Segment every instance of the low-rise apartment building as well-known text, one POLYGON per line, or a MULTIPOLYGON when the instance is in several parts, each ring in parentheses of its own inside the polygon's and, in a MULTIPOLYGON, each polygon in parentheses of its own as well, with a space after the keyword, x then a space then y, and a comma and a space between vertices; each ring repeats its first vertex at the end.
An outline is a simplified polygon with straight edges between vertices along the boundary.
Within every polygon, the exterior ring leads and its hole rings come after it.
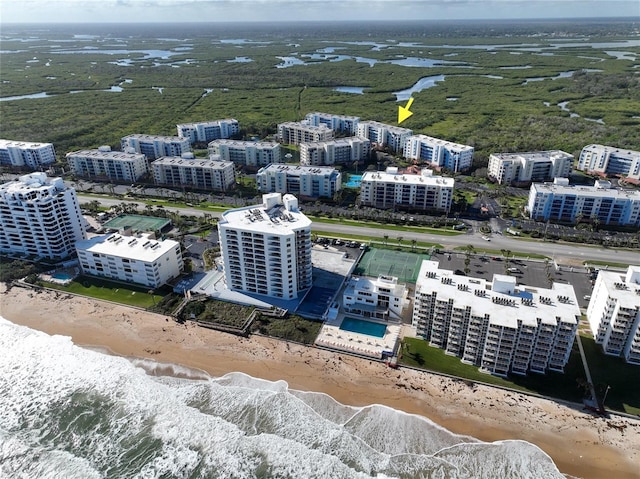
POLYGON ((190 139, 177 137, 140 134, 132 134, 121 139, 121 150, 127 152, 143 153, 149 161, 165 156, 178 156, 191 151, 190 139))
POLYGON ((107 179, 117 182, 134 182, 147 173, 148 173, 148 163, 144 154, 140 153, 129 153, 117 151, 111 151, 110 146, 102 146, 97 149, 85 150, 71 152, 66 155, 66 159, 69 166, 74 175, 81 177, 101 179, 107 179))
POLYGON ((385 172, 366 172, 362 175, 360 201, 362 205, 385 209, 394 208, 423 211, 432 211, 442 213, 448 213, 452 203, 455 179, 438 176, 433 176, 433 170, 423 169, 420 174, 402 174, 397 167, 388 167, 385 172))
POLYGON ((49 143, 40 143, 19 141, 0 139, 0 166, 26 167, 35 170, 39 170, 49 165, 53 164, 56 160, 55 150, 53 144, 49 143))
POLYGON ((210 155, 218 155, 221 160, 226 161, 230 161, 237 165, 256 167, 266 166, 270 164, 282 163, 280 144, 275 142, 249 141, 223 139, 211 141, 208 145, 208 150, 210 155))
POLYGON ((235 135, 239 134, 240 128, 237 119, 223 119, 219 120, 179 124, 177 126, 178 137, 186 139, 192 144, 197 143, 207 143, 217 139, 228 139, 235 135))
POLYGON ((584 147, 581 152, 578 163, 577 169, 591 173, 596 173, 602 175, 618 175, 627 177, 629 179, 640 181, 640 151, 636 151, 632 150, 596 144, 592 144, 584 147))
POLYGON ((38 172, 22 176, 18 179, 0 185, 0 253, 18 254, 57 260, 65 259, 75 253, 75 242, 86 237, 84 222, 74 188, 66 187, 62 178, 50 178, 44 173, 38 172))
POLYGON ((558 178, 552 183, 532 183, 530 190, 527 208, 531 218, 540 221, 552 220, 561 222, 574 223, 581 219, 588 221, 597 221, 603 225, 623 225, 640 226, 640 191, 612 188, 610 181, 596 181, 595 186, 570 185, 567 178, 558 178))
POLYGON ((374 121, 367 121, 363 122, 359 122, 357 126, 357 136, 369 139, 373 143, 375 143, 379 146, 385 146, 394 152, 402 152, 407 141, 413 134, 412 130, 405 128, 374 121))
POLYGON ((343 292, 343 307, 346 312, 368 318, 374 318, 382 320, 401 321, 403 312, 410 304, 408 297, 408 289, 406 285, 398 282, 398 278, 382 275, 377 278, 358 277, 354 276, 349 279, 343 292))
POLYGON ((403 155, 408 159, 425 161, 432 167, 439 169, 444 168, 453 172, 459 172, 467 170, 472 167, 474 151, 473 147, 423 135, 412 135, 405 141, 403 155))
POLYGON ((85 274, 142 285, 151 288, 158 288, 178 276, 184 268, 182 255, 179 243, 170 239, 158 240, 151 234, 139 234, 132 236, 116 233, 111 233, 79 241, 75 245, 81 270, 85 274))
POLYGON ((218 223, 218 227, 227 287, 232 290, 290 300, 300 297, 312 286, 311 239, 311 221, 299 210, 297 199, 292 195, 282 195, 278 193, 263 194, 263 204, 229 210, 223 213, 218 223))
POLYGON ((554 283, 551 289, 517 285, 514 277, 495 274, 492 281, 455 274, 451 270, 440 269, 438 261, 424 261, 418 275, 414 303, 413 323, 418 335, 431 345, 443 349, 448 354, 460 357, 463 362, 479 366, 481 370, 496 375, 505 376, 510 373, 525 375, 529 372, 545 373, 549 370, 562 372, 569 359, 578 325, 580 311, 573 287, 568 284, 554 283))
POLYGON ((355 135, 359 121, 360 121, 359 117, 316 112, 306 114, 305 121, 312 125, 317 126, 323 124, 337 133, 344 133, 350 136, 355 135))
POLYGON ((574 158, 571 154, 558 150, 520 153, 498 153, 490 155, 488 166, 488 177, 500 184, 523 184, 533 182, 551 181, 557 177, 568 178, 571 172, 574 158))
POLYGON ((348 137, 327 141, 302 143, 300 146, 300 161, 301 165, 325 166, 338 165, 352 165, 356 162, 360 162, 369 158, 371 150, 370 142, 368 139, 359 137, 348 137))
POLYGON ((593 289, 587 311, 587 318, 595 338, 596 343, 601 345, 605 354, 622 357, 629 363, 640 365, 640 266, 629 266, 625 274, 618 272, 600 270, 593 289))
POLYGON ((185 186, 200 190, 227 191, 235 185, 235 168, 233 162, 205 159, 193 158, 191 154, 186 154, 181 157, 163 157, 151 163, 151 168, 156 185, 177 186, 185 186))
POLYGON ((311 125, 305 122, 286 122, 277 125, 278 137, 281 142, 285 144, 289 144, 298 145, 302 143, 309 142, 327 141, 334 138, 334 132, 330 128, 323 124, 316 126, 311 125))
POLYGON ((255 176, 258 190, 263 193, 285 193, 312 198, 326 197, 333 198, 334 194, 341 189, 341 174, 338 170, 327 167, 317 167, 275 164, 260 169, 255 176))

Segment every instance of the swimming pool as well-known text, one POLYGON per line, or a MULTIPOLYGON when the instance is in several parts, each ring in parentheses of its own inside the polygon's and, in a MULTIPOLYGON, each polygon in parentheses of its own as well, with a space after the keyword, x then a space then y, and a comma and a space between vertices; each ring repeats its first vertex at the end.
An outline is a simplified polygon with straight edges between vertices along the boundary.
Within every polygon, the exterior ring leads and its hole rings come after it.
POLYGON ((339 329, 346 331, 358 333, 379 338, 384 338, 386 331, 386 325, 359 319, 346 317, 342 322, 339 329))
POLYGON ((349 181, 344 184, 343 186, 351 188, 360 188, 361 184, 362 175, 350 175, 349 177, 349 181))
POLYGON ((57 272, 53 274, 50 276, 54 279, 62 281, 70 281, 74 279, 76 275, 71 274, 66 272, 57 272))

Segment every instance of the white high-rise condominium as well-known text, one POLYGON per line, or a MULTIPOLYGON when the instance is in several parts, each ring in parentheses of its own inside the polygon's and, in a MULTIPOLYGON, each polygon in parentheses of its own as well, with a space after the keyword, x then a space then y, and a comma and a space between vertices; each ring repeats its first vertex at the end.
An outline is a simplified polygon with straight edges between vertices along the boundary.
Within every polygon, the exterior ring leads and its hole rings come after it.
POLYGON ((456 172, 464 171, 471 168, 473 160, 474 150, 472 146, 464 145, 424 135, 413 135, 408 138, 404 144, 404 155, 407 159, 420 160, 427 162, 433 167, 440 168, 445 168, 451 171, 456 172))
POLYGON ((68 153, 66 157, 69 166, 74 174, 81 177, 96 178, 108 178, 113 181, 132 182, 136 181, 148 172, 148 164, 145 155, 141 153, 128 153, 117 151, 111 151, 110 146, 102 146, 97 149, 77 151, 68 153))
POLYGON ((405 128, 374 121, 360 122, 357 126, 357 136, 369 139, 373 143, 375 143, 380 146, 386 146, 394 152, 402 152, 407 141, 413 134, 412 130, 405 128))
POLYGON ((278 164, 261 168, 256 175, 256 181, 259 192, 265 193, 278 192, 313 198, 323 197, 332 198, 337 191, 341 190, 341 174, 338 170, 328 167, 318 167, 278 164))
POLYGON ((348 116, 317 112, 307 113, 305 117, 305 121, 312 125, 317 126, 324 124, 335 132, 338 133, 345 133, 351 136, 355 135, 359 121, 360 121, 359 117, 353 116, 348 116))
POLYGON ((232 290, 291 300, 297 298, 312 286, 311 241, 311 221, 299 211, 297 199, 293 196, 273 193, 263 195, 263 204, 245 207, 226 211, 219 220, 218 226, 227 286, 232 290))
POLYGON ((495 274, 492 281, 455 274, 451 270, 440 269, 437 261, 423 261, 416 284, 413 320, 418 336, 449 354, 460 357, 463 362, 480 366, 481 370, 494 374, 504 376, 510 373, 524 375, 530 372, 544 373, 549 370, 562 372, 569 359, 578 325, 580 310, 573 287, 568 284, 554 283, 551 289, 517 285, 515 277, 495 274))
POLYGON ((629 363, 640 365, 640 266, 629 266, 625 274, 617 272, 600 270, 593 289, 587 312, 587 318, 597 344, 601 344, 605 354, 622 357, 629 363))
POLYGON ((277 125, 278 137, 281 142, 285 144, 291 144, 298 145, 306 142, 327 141, 334 138, 334 132, 324 124, 317 126, 310 125, 304 122, 286 122, 277 125))
POLYGON ((133 236, 115 233, 99 236, 76 242, 76 248, 80 265, 83 273, 142 285, 153 288, 160 287, 180 274, 184 266, 180 245, 177 241, 167 239, 159 240, 149 234, 140 234, 133 236))
POLYGON ((369 157, 371 148, 369 139, 358 137, 348 137, 333 140, 317 142, 300 143, 300 161, 301 165, 325 166, 338 165, 347 165, 350 167, 356 162, 361 162, 369 157))
POLYGON ((211 141, 208 145, 208 150, 210 155, 218 155, 221 160, 234 162, 234 164, 253 167, 265 166, 271 164, 282 163, 280 144, 275 142, 247 141, 224 139, 211 141))
POLYGON ((632 150, 596 144, 592 144, 584 147, 581 152, 578 163, 577 169, 586 171, 592 173, 597 173, 603 175, 621 175, 633 180, 640 180, 640 151, 636 151, 632 150))
POLYGON ((84 224, 75 190, 65 186, 62 178, 48 178, 46 174, 38 172, 22 176, 17 180, 0 185, 0 252, 20 254, 57 260, 61 260, 75 254, 75 242, 86 237, 84 224))
POLYGON ((178 137, 188 139, 191 144, 196 143, 206 143, 218 139, 227 139, 239 133, 239 122, 235 119, 222 119, 220 120, 179 124, 177 126, 178 137))
POLYGON ((140 134, 132 134, 121 139, 121 147, 122 151, 140 153, 144 154, 148 160, 153 160, 165 156, 178 156, 191 151, 190 141, 186 138, 140 134))
POLYGON ((552 180, 558 177, 567 178, 571 174, 574 156, 559 150, 546 151, 519 153, 501 153, 491 154, 489 159, 487 176, 501 184, 540 182, 552 180))
POLYGON ((185 186, 201 190, 227 191, 235 184, 235 172, 234 163, 212 159, 204 159, 194 158, 190 152, 180 157, 164 157, 152 162, 150 166, 156 185, 185 186))
POLYGON ((0 139, 0 166, 28 167, 34 170, 38 170, 55 162, 56 158, 54 147, 52 143, 40 143, 28 142, 0 139))

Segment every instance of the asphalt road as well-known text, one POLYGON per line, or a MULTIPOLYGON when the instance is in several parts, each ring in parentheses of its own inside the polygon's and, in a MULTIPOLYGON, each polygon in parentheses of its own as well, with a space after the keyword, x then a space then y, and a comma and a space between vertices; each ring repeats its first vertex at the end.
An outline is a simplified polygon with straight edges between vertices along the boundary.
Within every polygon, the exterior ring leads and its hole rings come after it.
MULTIPOLYGON (((590 260, 601 261, 609 261, 613 260, 617 263, 640 264, 640 251, 633 251, 573 244, 524 240, 502 235, 491 235, 490 241, 484 240, 481 234, 472 232, 455 236, 445 236, 429 233, 418 233, 411 231, 398 231, 382 230, 377 228, 325 223, 313 223, 313 230, 318 233, 351 234, 375 238, 382 238, 383 234, 388 234, 390 243, 394 241, 396 237, 402 235, 404 245, 414 239, 421 242, 428 242, 441 244, 447 249, 470 244, 477 248, 485 248, 499 251, 503 249, 514 252, 539 254, 554 258, 558 263, 581 262, 590 260)), ((98 199, 103 206, 114 206, 121 203, 133 203, 138 204, 142 210, 147 204, 141 202, 115 199, 107 197, 103 197, 98 199)), ((164 206, 167 211, 194 216, 201 216, 206 212, 199 209, 170 207, 164 206)), ((95 196, 85 197, 79 194, 80 203, 96 200, 95 196)), ((210 211, 212 217, 220 217, 220 212, 210 211)))

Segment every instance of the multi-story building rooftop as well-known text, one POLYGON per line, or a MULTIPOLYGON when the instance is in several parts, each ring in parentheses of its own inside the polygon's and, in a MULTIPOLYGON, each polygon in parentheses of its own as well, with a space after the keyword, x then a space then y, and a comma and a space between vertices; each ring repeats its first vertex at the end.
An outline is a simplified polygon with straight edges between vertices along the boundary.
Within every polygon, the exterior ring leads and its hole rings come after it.
POLYGON ((134 182, 147 173, 148 173, 148 163, 144 154, 140 153, 128 153, 116 151, 111 151, 110 146, 102 146, 97 149, 85 150, 67 153, 66 158, 69 166, 73 174, 81 177, 98 178, 107 178, 114 181, 129 182, 134 182))
POLYGON ((273 164, 260 169, 256 175, 257 189, 263 193, 285 193, 312 198, 324 197, 333 198, 334 194, 341 189, 341 174, 338 170, 328 167, 296 166, 298 165, 273 164))
POLYGON ((408 137, 404 145, 404 155, 407 159, 427 161, 432 167, 439 168, 445 168, 451 171, 458 172, 467 170, 472 167, 474 151, 473 147, 423 135, 413 135, 408 137))
POLYGON ((365 160, 369 157, 371 149, 369 139, 358 137, 348 137, 328 141, 300 143, 300 163, 303 165, 324 166, 337 165, 348 165, 365 160))
POLYGON ((409 138, 413 134, 412 130, 405 128, 386 124, 374 121, 360 122, 357 126, 357 136, 366 138, 380 146, 386 146, 394 152, 402 152, 405 144, 409 138))
POLYGON ((263 194, 263 204, 225 211, 219 221, 218 226, 227 286, 231 290, 262 295, 289 300, 296 299, 312 286, 311 239, 311 221, 299 211, 297 199, 292 195, 283 195, 279 193, 263 194))
POLYGON ((584 146, 581 152, 578 163, 577 169, 593 173, 597 173, 603 175, 621 175, 633 180, 640 180, 640 151, 631 150, 596 144, 584 146))
POLYGON ((235 119, 222 119, 220 120, 180 124, 177 125, 177 131, 180 138, 188 139, 191 144, 198 143, 207 143, 217 139, 227 139, 238 134, 240 130, 238 121, 235 119))
POLYGON ((230 161, 238 165, 254 167, 265 166, 271 164, 282 163, 281 154, 281 148, 279 143, 273 142, 231 140, 227 139, 222 139, 213 141, 208 144, 208 150, 210 155, 219 155, 220 159, 224 161, 230 161))
POLYGON ((392 208, 426 211, 448 212, 451 208, 455 179, 438 176, 433 176, 433 170, 423 169, 420 174, 401 174, 397 167, 388 167, 385 172, 366 172, 362 175, 360 201, 362 205, 385 209, 392 208))
POLYGON ((334 132, 324 124, 317 126, 310 125, 304 122, 287 122, 285 123, 278 124, 278 137, 281 142, 285 144, 291 144, 298 145, 307 142, 327 141, 334 138, 334 132))
POLYGON ((184 153, 191 151, 190 141, 186 138, 140 134, 132 134, 121 139, 121 151, 141 153, 145 155, 149 161, 165 156, 180 156, 184 153))
POLYGON ((346 312, 368 318, 374 318, 384 320, 401 321, 403 312, 409 306, 408 289, 406 285, 398 282, 398 278, 382 275, 375 279, 364 277, 351 277, 347 283, 343 292, 343 306, 346 312))
POLYGON ((59 260, 75 254, 75 242, 86 237, 84 223, 74 188, 67 188, 61 178, 48 178, 46 174, 38 172, 22 176, 17 180, 0 185, 0 252, 20 254, 59 260))
POLYGON ((578 325, 580 311, 573 287, 568 284, 554 283, 551 289, 517 285, 514 277, 496 274, 491 282, 485 280, 454 274, 451 270, 440 269, 438 261, 424 261, 418 274, 414 304, 413 325, 420 337, 449 354, 460 357, 464 363, 478 365, 483 371, 502 376, 512 373, 524 375, 529 372, 544 373, 549 370, 562 372, 569 359, 578 325))
POLYGON ((180 157, 162 157, 150 164, 155 183, 159 185, 178 186, 186 186, 201 190, 227 191, 235 185, 235 168, 233 162, 194 158, 190 152, 180 157))
POLYGON ((139 284, 152 288, 160 287, 179 275, 184 267, 182 255, 179 243, 169 239, 161 240, 157 239, 151 234, 139 234, 132 236, 115 233, 111 233, 76 242, 76 247, 79 263, 83 273, 131 283, 139 284))
POLYGON ((520 184, 536 182, 552 181, 556 177, 568 178, 571 172, 574 156, 559 150, 519 153, 498 153, 490 155, 487 175, 493 180, 500 184, 509 184, 513 183, 520 184))
POLYGON ((593 289, 587 311, 587 318, 595 338, 596 343, 601 345, 605 354, 622 357, 629 363, 640 365, 640 266, 629 266, 625 274, 617 272, 600 270, 593 289))
POLYGON ((323 124, 337 133, 345 133, 351 136, 355 135, 359 121, 360 121, 359 117, 353 116, 348 116, 317 112, 307 113, 305 117, 305 121, 312 125, 317 126, 323 124))
POLYGON ((575 222, 580 218, 593 221, 597 220, 603 225, 623 225, 640 226, 640 191, 612 188, 610 181, 596 181, 595 186, 570 186, 566 178, 558 178, 552 183, 532 183, 530 190, 527 209, 531 218, 541 221, 551 220, 571 223, 575 222))
POLYGON ((38 170, 55 162, 56 158, 54 147, 52 143, 40 143, 28 142, 0 139, 0 166, 28 167, 34 170, 38 170))

